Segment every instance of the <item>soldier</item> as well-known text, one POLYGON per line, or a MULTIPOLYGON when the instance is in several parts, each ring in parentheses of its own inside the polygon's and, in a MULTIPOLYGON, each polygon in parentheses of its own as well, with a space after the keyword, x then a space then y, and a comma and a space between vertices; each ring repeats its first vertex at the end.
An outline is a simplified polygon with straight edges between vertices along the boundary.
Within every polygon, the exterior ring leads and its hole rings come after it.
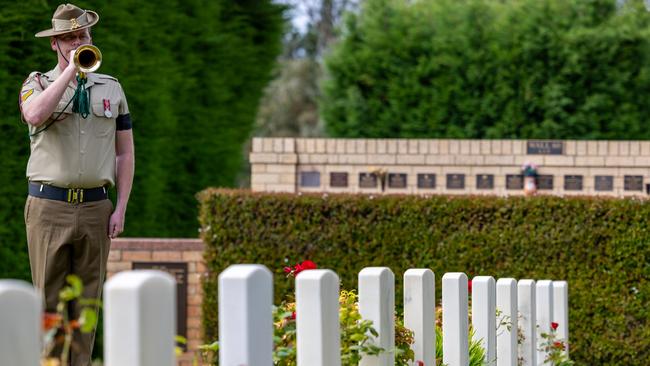
MULTIPOLYGON (((126 99, 120 83, 111 76, 94 73, 80 75, 73 59, 77 47, 93 44, 90 29, 100 19, 96 12, 79 8, 71 4, 62 4, 54 11, 51 28, 38 33, 35 37, 50 37, 50 47, 57 55, 58 64, 46 73, 32 72, 22 86, 19 102, 22 118, 29 128, 31 152, 27 167, 29 194, 24 211, 33 284, 43 292, 46 311, 55 312, 59 292, 65 284, 67 274, 76 274, 83 280, 85 298, 100 298, 111 241, 123 231, 126 209, 131 189, 134 171, 134 153, 131 121, 126 99), (115 209, 108 197, 108 189, 114 186, 118 189, 115 209)), ((74 366, 90 366, 95 331, 89 334, 75 333, 71 361, 74 366)), ((70 310, 73 320, 79 316, 80 306, 76 303, 70 310)))

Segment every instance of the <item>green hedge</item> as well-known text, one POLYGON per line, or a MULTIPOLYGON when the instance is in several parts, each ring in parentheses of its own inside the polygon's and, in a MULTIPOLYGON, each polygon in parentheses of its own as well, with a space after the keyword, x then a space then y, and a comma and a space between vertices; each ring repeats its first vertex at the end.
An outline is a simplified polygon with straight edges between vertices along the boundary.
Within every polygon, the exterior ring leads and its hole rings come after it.
POLYGON ((429 267, 436 273, 437 300, 440 300, 441 274, 452 271, 462 271, 470 275, 490 275, 497 277, 565 279, 569 281, 570 323, 572 357, 581 365, 646 365, 650 364, 650 264, 650 233, 648 226, 650 203, 634 199, 564 198, 555 197, 511 198, 490 197, 323 195, 257 194, 248 192, 207 189, 200 194, 200 216, 207 263, 211 273, 206 279, 203 312, 206 341, 217 339, 217 275, 229 265, 239 263, 258 263, 266 265, 274 272, 276 302, 293 287, 282 271, 283 266, 307 259, 315 261, 320 267, 333 269, 341 278, 343 288, 356 289, 357 273, 365 266, 389 266, 396 275, 397 299, 401 299, 401 277, 406 268, 429 267))

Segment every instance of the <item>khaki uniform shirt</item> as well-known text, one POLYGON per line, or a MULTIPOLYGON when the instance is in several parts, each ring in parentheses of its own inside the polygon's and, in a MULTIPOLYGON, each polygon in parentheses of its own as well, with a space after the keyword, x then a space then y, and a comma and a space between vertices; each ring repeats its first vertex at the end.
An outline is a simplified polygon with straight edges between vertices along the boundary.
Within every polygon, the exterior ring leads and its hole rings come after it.
MULTIPOLYGON (((29 180, 64 188, 91 188, 115 184, 116 153, 115 149, 116 129, 116 119, 120 116, 128 116, 128 105, 121 86, 116 78, 106 75, 92 73, 88 75, 86 87, 89 91, 90 103, 90 113, 85 120, 79 113, 72 113, 72 102, 65 108, 74 95, 76 87, 71 81, 54 112, 46 122, 38 127, 29 125, 30 135, 42 129, 54 118, 58 119, 48 129, 30 138, 31 153, 27 167, 27 176, 29 180), (110 104, 110 113, 105 113, 110 104)), ((21 110, 35 99, 35 97, 59 77, 61 70, 57 67, 44 74, 33 72, 24 83, 20 95, 21 110)))

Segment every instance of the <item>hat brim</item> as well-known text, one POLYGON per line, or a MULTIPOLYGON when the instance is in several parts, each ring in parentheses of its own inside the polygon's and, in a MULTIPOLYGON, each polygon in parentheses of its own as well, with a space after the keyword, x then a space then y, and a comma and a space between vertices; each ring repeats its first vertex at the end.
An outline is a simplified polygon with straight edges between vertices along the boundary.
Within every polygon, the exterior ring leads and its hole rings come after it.
POLYGON ((90 10, 86 10, 91 19, 89 23, 85 25, 72 30, 63 30, 57 31, 53 29, 44 30, 35 34, 35 37, 39 38, 46 37, 56 36, 68 33, 74 32, 94 26, 99 20, 99 15, 95 12, 90 10))

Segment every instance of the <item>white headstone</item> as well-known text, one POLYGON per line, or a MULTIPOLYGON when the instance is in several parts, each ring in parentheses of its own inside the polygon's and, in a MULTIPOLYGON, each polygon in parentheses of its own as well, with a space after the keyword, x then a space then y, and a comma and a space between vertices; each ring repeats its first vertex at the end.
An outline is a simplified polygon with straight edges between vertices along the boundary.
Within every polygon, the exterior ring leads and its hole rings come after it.
POLYGON ((519 326, 523 336, 523 340, 519 347, 519 356, 523 361, 522 366, 537 366, 536 359, 537 353, 536 348, 537 344, 536 335, 536 320, 535 281, 530 279, 523 279, 518 282, 517 292, 518 298, 518 311, 520 318, 519 326))
POLYGON ((472 279, 472 321, 474 332, 474 340, 481 341, 486 355, 485 366, 494 366, 496 359, 496 287, 494 278, 490 276, 477 276, 472 279))
POLYGON ((427 366, 435 366, 435 346, 436 342, 435 323, 435 277, 433 272, 429 269, 409 269, 404 274, 404 326, 414 332, 414 343, 412 346, 415 356, 415 361, 422 361, 427 366))
POLYGON ((28 283, 16 280, 0 280, 0 365, 13 366, 13 365, 36 366, 40 365, 41 331, 41 324, 42 300, 37 291, 28 283))
POLYGON ((550 362, 544 362, 549 354, 543 348, 543 344, 549 341, 541 336, 543 334, 551 334, 551 324, 553 316, 553 294, 552 281, 548 280, 539 280, 536 285, 536 307, 537 331, 537 348, 538 352, 537 357, 537 365, 550 365, 550 362))
POLYGON ((151 270, 138 270, 118 273, 107 281, 104 290, 105 294, 104 299, 105 316, 104 325, 104 361, 106 366, 175 366, 175 357, 174 350, 175 344, 174 337, 176 333, 176 284, 174 278, 166 272, 151 270))
POLYGON ((296 315, 297 337, 297 366, 341 366, 340 346, 339 301, 339 278, 332 270, 308 270, 300 273, 296 279, 296 315))
POLYGON ((394 352, 395 336, 394 313, 394 274, 388 267, 369 267, 364 269, 358 274, 359 298, 359 310, 360 314, 364 320, 372 320, 374 329, 380 334, 375 340, 375 344, 381 347, 386 351, 377 356, 364 356, 359 364, 361 366, 390 366, 394 365, 394 352))
POLYGON ((568 287, 568 283, 565 281, 553 281, 553 321, 557 323, 558 327, 556 333, 558 340, 564 341, 565 347, 565 353, 568 358, 569 352, 569 322, 568 287))
POLYGON ((496 308, 500 311, 500 315, 497 319, 497 343, 496 366, 518 366, 518 343, 517 334, 518 324, 517 301, 517 283, 515 279, 509 278, 501 278, 496 283, 496 308))
POLYGON ((230 365, 237 366, 241 365, 252 366, 267 366, 272 365, 273 339, 273 330, 272 307, 273 294, 272 273, 263 265, 232 265, 222 272, 219 277, 219 364, 226 366, 230 365))
POLYGON ((449 366, 467 366, 469 363, 468 318, 468 281, 467 276, 463 273, 446 273, 442 279, 442 306, 443 318, 442 323, 443 343, 443 363, 449 366))

